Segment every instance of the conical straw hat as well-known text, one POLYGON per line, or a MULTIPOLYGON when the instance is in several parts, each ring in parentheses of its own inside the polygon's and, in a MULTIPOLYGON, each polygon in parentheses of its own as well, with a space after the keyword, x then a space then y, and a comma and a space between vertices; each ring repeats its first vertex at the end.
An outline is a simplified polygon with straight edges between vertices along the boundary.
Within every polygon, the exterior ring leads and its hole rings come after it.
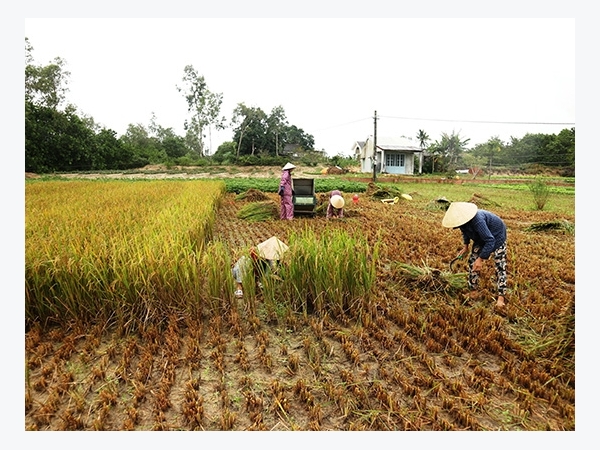
POLYGON ((344 198, 342 196, 338 195, 333 195, 330 200, 331 205, 335 208, 338 209, 343 208, 345 204, 344 198))
POLYGON ((271 260, 279 260, 281 257, 289 248, 286 244, 279 240, 277 237, 274 236, 261 243, 257 245, 258 252, 260 257, 271 260))
POLYGON ((287 163, 283 166, 282 170, 287 170, 294 169, 296 166, 291 163, 287 162, 289 163, 287 163))
POLYGON ((442 222, 442 226, 448 228, 454 228, 463 225, 472 219, 476 215, 478 208, 476 204, 468 202, 452 202, 446 212, 442 222))

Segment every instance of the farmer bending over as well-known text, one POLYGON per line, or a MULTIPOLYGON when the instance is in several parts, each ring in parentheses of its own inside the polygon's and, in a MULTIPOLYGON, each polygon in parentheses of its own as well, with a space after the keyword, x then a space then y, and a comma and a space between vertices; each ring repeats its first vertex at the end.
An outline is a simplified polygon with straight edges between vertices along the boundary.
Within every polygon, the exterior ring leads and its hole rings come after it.
POLYGON ((330 194, 330 200, 327 208, 326 217, 328 219, 335 217, 343 218, 344 214, 344 208, 345 202, 340 191, 338 190, 333 190, 330 194))
POLYGON ((260 280, 264 274, 276 271, 278 262, 282 255, 288 250, 288 246, 274 236, 254 247, 250 247, 249 256, 243 255, 236 262, 232 269, 233 276, 236 282, 237 288, 234 295, 238 298, 243 298, 243 281, 248 271, 253 270, 254 279, 259 287, 262 287, 260 280))
POLYGON ((469 265, 468 283, 470 290, 469 297, 478 299, 479 273, 483 264, 493 253, 497 280, 497 288, 498 294, 496 306, 500 308, 505 306, 505 296, 507 289, 507 251, 506 242, 507 236, 505 223, 496 215, 488 211, 479 209, 476 204, 468 202, 452 202, 448 208, 442 221, 442 225, 447 228, 461 229, 464 246, 457 256, 461 257, 468 252, 470 242, 474 241, 468 261, 469 265))

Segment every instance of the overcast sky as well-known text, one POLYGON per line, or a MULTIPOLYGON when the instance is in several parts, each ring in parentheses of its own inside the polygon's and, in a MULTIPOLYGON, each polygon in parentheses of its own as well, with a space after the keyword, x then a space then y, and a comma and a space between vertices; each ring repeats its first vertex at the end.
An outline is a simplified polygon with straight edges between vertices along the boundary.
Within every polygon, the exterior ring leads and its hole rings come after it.
MULTIPOLYGON (((185 65, 192 65, 205 79, 211 91, 223 94, 222 114, 229 120, 237 103, 261 108, 268 115, 275 106, 283 106, 289 123, 314 136, 316 149, 323 149, 330 155, 349 154, 354 142, 374 134, 374 115, 377 110, 377 136, 415 136, 421 128, 435 141, 444 133, 457 133, 472 146, 496 136, 506 142, 529 133, 554 133, 575 126, 575 19, 355 19, 293 19, 82 19, 26 19, 25 34, 31 42, 35 64, 45 65, 60 56, 71 74, 67 99, 100 124, 123 135, 130 123, 148 126, 154 113, 158 124, 183 136, 183 123, 188 116, 186 101, 176 86, 182 86, 185 65)), ((213 153, 223 141, 232 140, 231 127, 222 132, 212 131, 207 143, 213 153)))

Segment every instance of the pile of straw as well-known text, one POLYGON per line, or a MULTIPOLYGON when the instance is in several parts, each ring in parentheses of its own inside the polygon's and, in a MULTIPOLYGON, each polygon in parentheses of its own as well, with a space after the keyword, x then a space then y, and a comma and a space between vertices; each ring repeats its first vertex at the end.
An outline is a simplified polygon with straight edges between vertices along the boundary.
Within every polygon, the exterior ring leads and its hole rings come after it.
POLYGON ((574 225, 566 220, 559 220, 561 221, 540 222, 531 224, 531 225, 525 228, 525 231, 539 232, 550 231, 559 231, 564 232, 570 234, 574 234, 574 225))
POLYGON ((246 192, 238 194, 236 197, 236 200, 244 200, 254 202, 266 201, 268 198, 265 193, 257 189, 251 188, 246 191, 246 192))
POLYGON ((263 202, 253 202, 246 205, 239 210, 237 214, 238 218, 253 222, 258 222, 273 219, 278 217, 279 211, 277 205, 272 201, 265 201, 263 202))
POLYGON ((420 267, 405 263, 397 263, 395 267, 397 275, 409 284, 413 284, 416 287, 424 290, 428 292, 446 292, 460 290, 467 287, 467 280, 464 273, 455 273, 443 271, 428 266, 424 263, 423 267, 420 267))

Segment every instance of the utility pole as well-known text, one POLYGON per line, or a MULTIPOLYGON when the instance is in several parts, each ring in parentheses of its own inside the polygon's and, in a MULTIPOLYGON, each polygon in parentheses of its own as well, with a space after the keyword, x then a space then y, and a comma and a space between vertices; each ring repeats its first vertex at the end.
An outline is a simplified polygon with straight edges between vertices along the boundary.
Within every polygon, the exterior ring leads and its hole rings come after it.
POLYGON ((373 167, 373 183, 377 182, 376 181, 376 157, 377 149, 376 151, 377 145, 377 112, 375 109, 374 116, 374 130, 373 151, 372 161, 373 167))

